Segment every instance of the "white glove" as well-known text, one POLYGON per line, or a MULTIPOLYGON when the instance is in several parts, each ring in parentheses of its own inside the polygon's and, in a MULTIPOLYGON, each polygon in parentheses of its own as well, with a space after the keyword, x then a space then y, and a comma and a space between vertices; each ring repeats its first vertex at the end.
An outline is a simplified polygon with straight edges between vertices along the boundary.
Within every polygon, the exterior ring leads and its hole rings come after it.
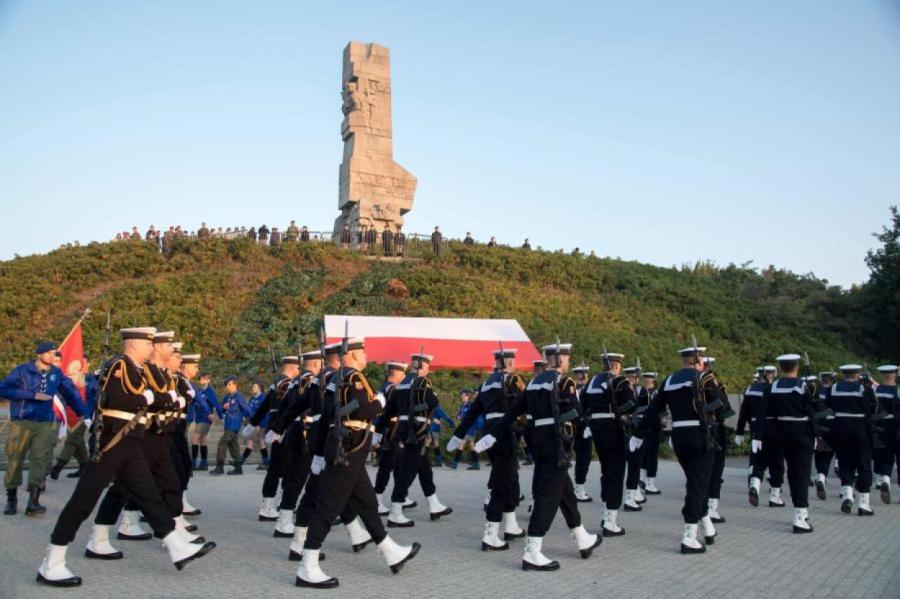
POLYGON ((373 433, 372 438, 372 442, 373 446, 379 446, 381 443, 382 438, 382 434, 380 433, 373 433))
POLYGON ((763 444, 761 440, 757 440, 755 439, 751 441, 751 452, 755 454, 756 453, 762 450, 763 444))
POLYGON ((244 439, 248 439, 253 433, 255 427, 250 424, 248 424, 242 429, 240 434, 244 439))
POLYGON ((195 398, 196 393, 195 392, 193 388, 194 387, 189 387, 187 392, 188 394, 192 399, 195 398))
POLYGON ((487 434, 480 439, 475 445, 475 451, 479 453, 491 448, 496 442, 496 438, 491 435, 492 434, 487 434))
POLYGON ((453 452, 463 445, 464 440, 454 436, 448 442, 446 446, 446 451, 453 452))
POLYGON ((375 401, 376 399, 384 409, 386 403, 386 399, 383 393, 379 392, 375 397, 375 401))
POLYGON ((584 439, 588 439, 592 437, 592 433, 590 428, 588 425, 583 432, 583 437, 584 439))
POLYGON ((85 419, 84 422, 86 428, 90 428, 92 423, 92 419, 85 419))
POLYGON ((149 389, 146 389, 142 394, 146 401, 146 405, 149 406, 153 404, 155 399, 154 396, 153 391, 149 389))
POLYGON ((179 397, 176 390, 169 390, 168 393, 174 403, 178 404, 179 397))
POLYGON ((317 475, 321 473, 325 466, 325 460, 323 456, 317 455, 313 457, 310 468, 312 474, 317 475))
POLYGON ((634 452, 640 448, 643 444, 643 440, 639 438, 632 436, 629 441, 629 452, 634 452))
POLYGON ((674 446, 672 437, 670 436, 668 440, 668 446, 672 449, 674 450, 674 446))
POLYGON ((275 443, 279 443, 282 437, 273 430, 269 430, 265 435, 264 440, 266 445, 271 446, 275 443))
POLYGON ((744 441, 744 435, 735 435, 734 441, 737 446, 742 446, 744 441))
POLYGON ((814 440, 814 451, 817 451, 819 446, 819 439, 817 436, 814 440))

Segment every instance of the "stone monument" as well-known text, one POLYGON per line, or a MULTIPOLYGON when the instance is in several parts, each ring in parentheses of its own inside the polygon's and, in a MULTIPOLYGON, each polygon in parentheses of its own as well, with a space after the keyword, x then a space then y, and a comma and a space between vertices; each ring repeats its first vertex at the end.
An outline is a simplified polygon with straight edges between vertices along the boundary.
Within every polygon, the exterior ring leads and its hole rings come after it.
POLYGON ((339 169, 339 208, 341 212, 334 225, 334 234, 338 234, 346 223, 354 233, 362 226, 374 226, 379 233, 386 226, 395 233, 403 223, 403 216, 412 208, 413 198, 417 182, 416 178, 393 160, 391 100, 390 58, 388 48, 372 43, 350 42, 343 51, 342 110, 344 117, 341 127, 341 134, 344 144, 343 161, 339 169))

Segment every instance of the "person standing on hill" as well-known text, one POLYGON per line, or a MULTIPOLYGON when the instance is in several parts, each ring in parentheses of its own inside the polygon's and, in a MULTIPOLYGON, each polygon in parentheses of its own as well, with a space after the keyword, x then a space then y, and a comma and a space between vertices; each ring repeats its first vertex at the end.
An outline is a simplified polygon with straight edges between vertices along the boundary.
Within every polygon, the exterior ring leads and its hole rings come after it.
POLYGON ((442 234, 437 226, 436 226, 431 236, 432 249, 435 256, 440 256, 443 238, 442 234))

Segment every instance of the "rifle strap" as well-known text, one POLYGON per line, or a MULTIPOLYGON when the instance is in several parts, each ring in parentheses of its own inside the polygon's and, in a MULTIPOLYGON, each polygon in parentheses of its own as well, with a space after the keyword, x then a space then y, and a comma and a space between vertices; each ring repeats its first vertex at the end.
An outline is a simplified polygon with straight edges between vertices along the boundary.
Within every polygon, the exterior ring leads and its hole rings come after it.
MULTIPOLYGON (((110 440, 105 446, 103 446, 91 460, 95 463, 99 462, 105 454, 109 452, 140 424, 141 419, 146 416, 146 408, 143 408, 134 414, 136 415, 124 425, 119 430, 110 440)), ((101 428, 102 426, 102 414, 101 416, 101 428)))

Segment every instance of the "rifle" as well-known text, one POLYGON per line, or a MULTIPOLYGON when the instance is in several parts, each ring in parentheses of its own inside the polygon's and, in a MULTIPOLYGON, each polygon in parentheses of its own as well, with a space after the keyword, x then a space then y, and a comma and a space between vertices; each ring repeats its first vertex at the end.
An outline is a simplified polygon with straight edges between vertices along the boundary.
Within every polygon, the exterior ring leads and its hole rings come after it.
POLYGON ((273 376, 273 388, 278 384, 279 375, 276 357, 274 351, 271 346, 266 346, 269 354, 273 376))
POLYGON ((345 329, 341 344, 339 356, 340 356, 339 364, 337 374, 338 379, 335 388, 335 399, 333 425, 335 429, 336 449, 333 464, 337 466, 345 466, 348 464, 343 447, 343 438, 346 433, 342 424, 343 407, 342 403, 344 399, 344 382, 343 362, 348 350, 348 322, 345 320, 345 329))
MULTIPOLYGON (((571 466, 568 454, 565 450, 562 425, 560 421, 559 404, 559 373, 558 370, 554 373, 553 384, 551 388, 551 409, 558 446, 558 467, 567 469, 571 466)), ((561 363, 560 358, 560 341, 557 335, 554 353, 555 355, 555 365, 557 369, 559 368, 561 363)))
POLYGON ((691 340, 694 356, 694 385, 692 385, 693 400, 694 409, 698 413, 700 425, 704 432, 707 440, 711 447, 718 451, 719 447, 711 430, 707 418, 709 411, 707 410, 706 401, 701 389, 701 375, 699 370, 697 370, 696 365, 701 364, 700 359, 696 336, 692 333, 691 340))

